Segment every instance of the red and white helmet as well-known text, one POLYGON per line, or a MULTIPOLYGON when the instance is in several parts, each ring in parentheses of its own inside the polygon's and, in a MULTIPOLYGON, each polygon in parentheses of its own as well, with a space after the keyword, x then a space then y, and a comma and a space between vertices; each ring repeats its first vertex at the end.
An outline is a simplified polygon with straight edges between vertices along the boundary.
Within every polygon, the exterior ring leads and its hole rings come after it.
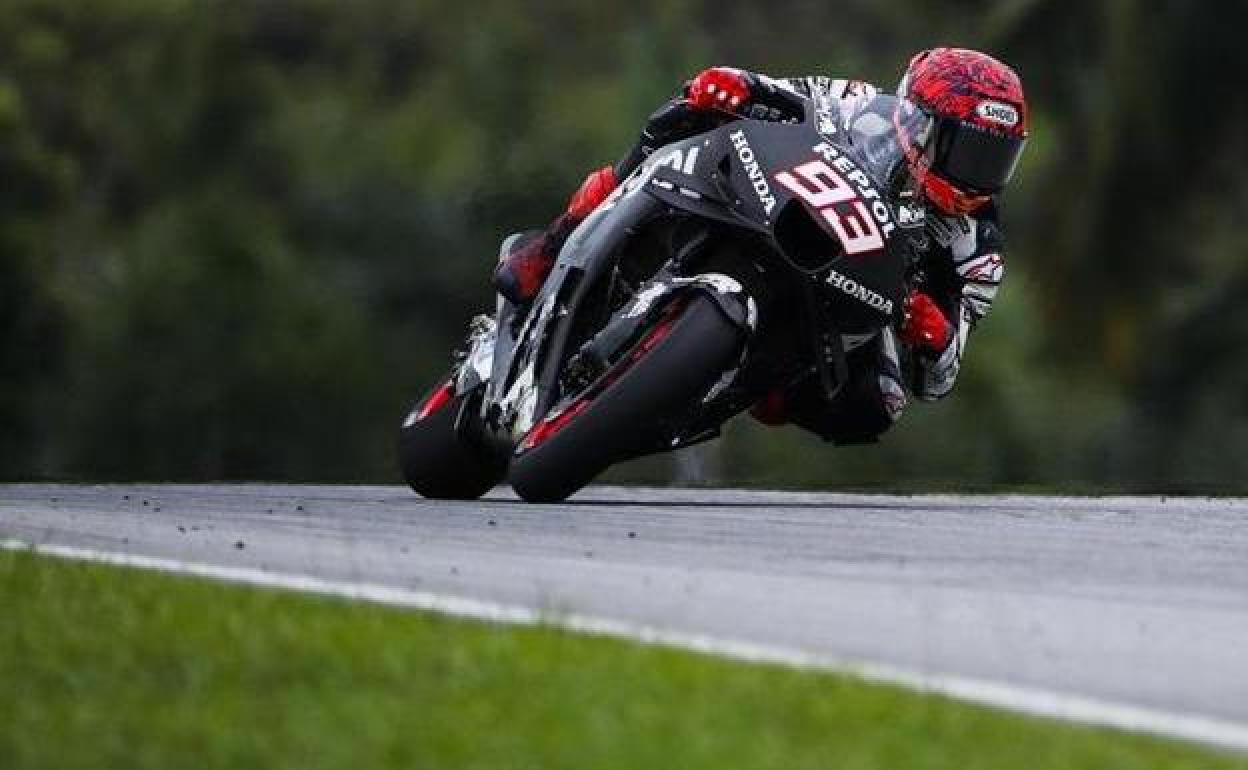
POLYGON ((967 214, 979 209, 1006 186, 1016 167, 1027 140, 1027 108, 1020 79, 1010 67, 986 54, 966 49, 937 48, 914 55, 897 89, 902 105, 894 121, 912 177, 932 204, 947 214, 967 214))

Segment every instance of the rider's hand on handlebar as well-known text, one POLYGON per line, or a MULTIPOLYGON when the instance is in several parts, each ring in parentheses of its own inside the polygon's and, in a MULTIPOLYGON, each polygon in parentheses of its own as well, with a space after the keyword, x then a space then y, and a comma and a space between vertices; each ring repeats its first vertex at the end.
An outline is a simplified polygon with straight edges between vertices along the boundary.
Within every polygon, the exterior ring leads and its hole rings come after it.
POLYGON ((718 110, 735 114, 741 114, 750 102, 751 91, 748 79, 741 71, 725 67, 715 67, 703 71, 689 83, 686 89, 686 102, 695 109, 708 110, 718 110))
POLYGON ((947 347, 952 331, 952 326, 934 300, 929 295, 913 290, 905 300, 903 321, 899 333, 900 340, 912 347, 934 353, 940 353, 947 347))

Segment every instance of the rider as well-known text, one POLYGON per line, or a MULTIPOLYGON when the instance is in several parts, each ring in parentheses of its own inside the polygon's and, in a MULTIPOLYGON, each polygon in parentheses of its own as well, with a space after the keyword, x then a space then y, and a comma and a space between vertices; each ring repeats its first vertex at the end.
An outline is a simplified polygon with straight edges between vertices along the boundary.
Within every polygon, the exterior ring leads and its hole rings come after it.
MULTIPOLYGON (((1003 239, 998 222, 997 197, 1010 178, 1026 141, 1027 110, 1020 80, 1012 68, 981 52, 939 47, 913 56, 896 92, 924 113, 927 121, 910 131, 894 120, 907 171, 891 184, 890 195, 898 209, 896 217, 920 258, 926 278, 922 289, 910 292, 898 330, 887 329, 869 349, 851 354, 851 385, 830 405, 812 378, 766 395, 751 411, 756 418, 770 426, 790 421, 838 443, 873 442, 899 418, 907 403, 906 389, 922 400, 940 399, 952 390, 970 329, 989 312, 1003 275, 1003 239)), ((637 144, 619 163, 591 172, 564 211, 544 232, 507 256, 497 267, 493 282, 500 293, 515 303, 527 303, 537 294, 567 236, 630 174, 656 149, 714 126, 727 117, 782 119, 799 99, 812 100, 818 108, 847 120, 858 106, 878 94, 876 87, 861 81, 815 77, 777 79, 728 67, 715 67, 701 72, 673 99, 650 117, 637 144)))

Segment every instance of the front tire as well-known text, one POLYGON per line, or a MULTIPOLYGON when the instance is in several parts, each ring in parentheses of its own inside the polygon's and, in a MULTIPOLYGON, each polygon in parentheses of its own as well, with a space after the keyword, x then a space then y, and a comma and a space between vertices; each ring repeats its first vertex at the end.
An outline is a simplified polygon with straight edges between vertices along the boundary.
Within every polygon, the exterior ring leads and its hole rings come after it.
POLYGON ((510 462, 509 481, 519 496, 528 502, 556 502, 567 498, 615 462, 635 456, 657 440, 656 428, 664 420, 679 414, 704 395, 717 379, 735 364, 744 343, 742 334, 709 297, 695 294, 673 320, 660 321, 626 359, 628 368, 590 399, 574 402, 569 408, 538 423, 522 443, 510 462), (534 446, 527 446, 540 431, 548 433, 534 446))
POLYGON ((401 426, 398 444, 399 463, 405 480, 414 491, 424 497, 434 499, 469 500, 480 498, 505 477, 506 461, 493 455, 456 430, 456 419, 473 394, 455 395, 452 383, 446 382, 436 388, 417 404, 401 426))

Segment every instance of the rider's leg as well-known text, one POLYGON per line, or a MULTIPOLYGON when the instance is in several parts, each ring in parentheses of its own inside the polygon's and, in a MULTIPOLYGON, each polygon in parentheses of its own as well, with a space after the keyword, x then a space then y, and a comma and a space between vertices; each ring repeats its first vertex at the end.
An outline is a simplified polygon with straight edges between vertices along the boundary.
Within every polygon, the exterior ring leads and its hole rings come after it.
POLYGON ((763 424, 776 425, 790 422, 838 444, 873 443, 899 419, 907 404, 907 398, 902 382, 895 338, 891 329, 886 329, 878 338, 850 354, 850 381, 831 403, 827 401, 817 380, 813 376, 784 392, 768 394, 750 412, 763 424))
POLYGON ((608 166, 592 172, 570 199, 565 211, 540 234, 500 261, 494 275, 494 284, 498 292, 511 302, 521 304, 529 302, 538 292, 554 264, 555 257, 572 231, 610 195, 618 185, 614 167, 608 166))
POLYGON ((541 233, 501 261, 494 272, 494 284, 497 291, 512 303, 521 304, 529 302, 537 294, 553 266, 556 257, 568 237, 615 189, 619 182, 632 174, 656 148, 706 128, 707 117, 691 110, 683 100, 672 100, 650 116, 637 142, 614 167, 604 167, 591 173, 570 200, 565 211, 541 233))

